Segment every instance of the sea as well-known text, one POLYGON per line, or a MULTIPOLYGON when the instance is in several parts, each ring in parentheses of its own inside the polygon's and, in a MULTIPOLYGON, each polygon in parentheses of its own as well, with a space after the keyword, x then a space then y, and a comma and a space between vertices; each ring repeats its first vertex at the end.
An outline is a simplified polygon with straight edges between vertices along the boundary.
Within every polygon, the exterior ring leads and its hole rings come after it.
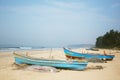
POLYGON ((19 51, 24 50, 22 51, 27 50, 47 50, 51 48, 49 48, 37 47, 31 47, 25 46, 22 46, 18 47, 0 47, 0 52, 10 52, 19 51))
MULTIPOLYGON (((11 52, 25 50, 44 50, 57 49, 62 49, 64 47, 49 47, 37 46, 20 46, 16 45, 18 46, 14 45, 0 45, 0 52, 11 52)), ((76 45, 71 45, 63 46, 66 48, 76 49, 77 48, 84 48, 89 49, 95 47, 93 44, 74 44, 76 45)))

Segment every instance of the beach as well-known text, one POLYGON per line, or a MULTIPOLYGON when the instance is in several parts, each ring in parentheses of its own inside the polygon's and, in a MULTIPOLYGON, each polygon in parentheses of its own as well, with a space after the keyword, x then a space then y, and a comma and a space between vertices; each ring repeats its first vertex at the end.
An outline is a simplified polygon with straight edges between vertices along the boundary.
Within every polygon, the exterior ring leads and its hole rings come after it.
MULTIPOLYGON (((102 53, 102 55, 105 50, 107 54, 114 54, 115 56, 115 58, 111 61, 107 61, 107 63, 88 63, 88 65, 86 69, 82 71, 69 70, 61 69, 60 72, 39 72, 21 69, 16 69, 16 66, 14 64, 15 62, 13 54, 12 53, 14 52, 0 52, 0 80, 120 80, 120 51, 116 50, 99 49, 101 50, 99 51, 88 51, 88 53, 96 52, 98 53, 102 53), (101 66, 104 68, 102 69, 95 69, 95 66, 101 66)), ((66 60, 65 53, 64 55, 63 49, 54 49, 50 50, 50 49, 48 50, 29 50, 19 51, 15 51, 16 53, 27 54, 29 56, 37 58, 55 59, 66 60)), ((80 51, 80 49, 74 49, 74 51, 80 51)), ((85 53, 85 50, 84 51, 85 53)))

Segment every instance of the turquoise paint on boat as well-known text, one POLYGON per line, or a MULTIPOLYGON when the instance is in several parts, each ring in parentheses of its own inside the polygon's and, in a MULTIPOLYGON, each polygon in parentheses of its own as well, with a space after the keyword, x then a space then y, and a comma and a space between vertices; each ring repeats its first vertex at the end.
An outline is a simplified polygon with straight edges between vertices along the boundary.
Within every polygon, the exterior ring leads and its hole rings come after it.
POLYGON ((94 58, 101 59, 105 60, 103 59, 107 60, 111 60, 116 56, 112 55, 108 55, 96 54, 84 53, 85 54, 81 53, 75 52, 69 50, 65 48, 64 49, 64 54, 65 52, 66 56, 73 57, 82 58, 91 59, 94 58))
POLYGON ((54 60, 40 59, 32 58, 27 56, 14 53, 15 62, 18 64, 30 64, 35 65, 46 66, 50 66, 58 68, 70 69, 77 70, 84 70, 87 66, 88 62, 84 62, 72 61, 58 60, 54 60))

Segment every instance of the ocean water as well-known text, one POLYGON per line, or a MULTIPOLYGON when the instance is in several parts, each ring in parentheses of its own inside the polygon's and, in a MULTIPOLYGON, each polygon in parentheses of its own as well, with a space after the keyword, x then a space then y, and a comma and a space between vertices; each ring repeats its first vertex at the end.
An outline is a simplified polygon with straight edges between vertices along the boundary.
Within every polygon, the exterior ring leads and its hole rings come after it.
POLYGON ((22 47, 24 46, 20 47, 12 47, 8 46, 10 47, 0 47, 0 52, 11 52, 23 50, 41 50, 46 49, 47 50, 49 48, 36 47, 22 47))
POLYGON ((18 48, 0 48, 0 52, 12 52, 20 49, 18 48))
MULTIPOLYGON (((45 47, 31 46, 22 46, 8 45, 0 45, 0 52, 12 52, 22 50, 52 50, 50 49, 54 50, 58 49, 56 50, 61 49, 64 47, 53 47, 55 48, 51 47, 45 47)), ((84 48, 88 49, 94 47, 94 45, 90 44, 76 44, 78 45, 73 45, 63 46, 66 48, 75 48, 73 49, 78 48, 84 48)))

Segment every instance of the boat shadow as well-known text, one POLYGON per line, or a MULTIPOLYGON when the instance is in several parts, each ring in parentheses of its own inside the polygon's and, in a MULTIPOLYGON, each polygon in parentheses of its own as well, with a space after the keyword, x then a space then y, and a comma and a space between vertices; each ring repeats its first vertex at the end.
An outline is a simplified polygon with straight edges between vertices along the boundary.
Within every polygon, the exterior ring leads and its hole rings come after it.
POLYGON ((11 69, 16 70, 21 70, 29 66, 30 65, 24 64, 19 64, 13 63, 12 66, 13 68, 11 69))
POLYGON ((60 72, 60 69, 57 69, 53 67, 48 66, 44 66, 34 65, 23 64, 19 64, 13 63, 12 65, 13 69, 11 70, 20 70, 29 71, 42 72, 60 72))
POLYGON ((89 66, 84 70, 102 70, 106 67, 104 67, 100 65, 95 65, 97 66, 89 66))
MULTIPOLYGON (((32 65, 24 64, 19 64, 13 63, 12 66, 13 67, 12 70, 26 70, 27 66, 28 67, 32 65)), ((100 65, 94 65, 86 67, 86 69, 80 71, 82 71, 95 70, 104 70, 102 69, 106 68, 100 65)), ((78 71, 76 70, 64 69, 58 68, 56 69, 60 71, 57 72, 63 71, 61 70, 65 70, 68 71, 66 70, 73 71, 78 71)))

